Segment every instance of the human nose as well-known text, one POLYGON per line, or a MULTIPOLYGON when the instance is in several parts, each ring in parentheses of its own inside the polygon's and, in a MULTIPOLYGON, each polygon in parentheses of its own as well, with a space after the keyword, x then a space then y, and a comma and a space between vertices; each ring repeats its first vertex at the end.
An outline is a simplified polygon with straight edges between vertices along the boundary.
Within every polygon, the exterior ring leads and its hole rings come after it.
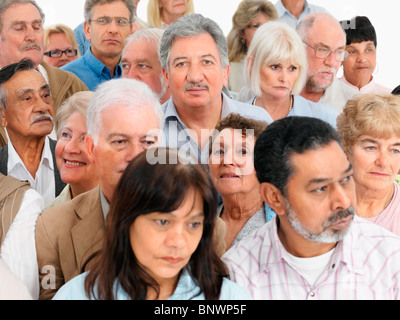
POLYGON ((346 188, 344 187, 339 183, 338 183, 332 187, 331 196, 331 200, 332 208, 331 208, 333 211, 341 209, 346 209, 350 207, 351 203, 351 197, 350 193, 356 191, 348 186, 346 188))
POLYGON ((376 165, 381 168, 384 168, 388 166, 389 161, 388 156, 385 152, 381 151, 377 154, 377 157, 375 161, 375 165, 376 165))
POLYGON ((80 154, 82 151, 82 147, 84 147, 83 140, 75 137, 72 137, 66 144, 64 148, 64 151, 71 154, 80 154))
POLYGON ((187 76, 187 80, 192 83, 199 83, 204 79, 204 75, 203 71, 201 67, 196 65, 197 64, 192 64, 189 69, 188 72, 187 76))
POLYGON ((185 246, 186 240, 185 233, 185 229, 183 225, 179 223, 176 223, 169 229, 166 236, 165 243, 167 247, 177 249, 181 249, 185 246))

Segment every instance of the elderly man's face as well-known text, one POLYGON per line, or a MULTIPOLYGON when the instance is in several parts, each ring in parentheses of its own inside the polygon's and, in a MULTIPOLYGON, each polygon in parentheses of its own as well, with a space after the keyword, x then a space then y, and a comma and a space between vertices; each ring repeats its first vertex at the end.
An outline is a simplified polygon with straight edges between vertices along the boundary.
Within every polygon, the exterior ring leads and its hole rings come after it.
POLYGON ((30 58, 36 66, 43 61, 43 39, 44 35, 43 24, 39 11, 35 6, 29 3, 14 4, 6 10, 1 17, 2 25, 0 44, 0 68, 10 64, 18 62, 24 58, 30 58))
POLYGON ((340 49, 345 49, 345 35, 339 24, 334 21, 316 20, 313 25, 305 42, 310 46, 305 45, 308 59, 307 86, 308 89, 313 92, 323 92, 331 85, 340 67, 342 62, 335 59, 335 56, 332 52, 327 58, 323 59, 317 58, 313 49, 309 47, 323 47, 333 51, 340 49))
POLYGON ((223 86, 226 86, 229 73, 229 66, 223 69, 219 52, 216 44, 213 38, 208 34, 202 34, 198 36, 187 38, 177 38, 174 42, 170 50, 169 71, 167 74, 163 68, 163 72, 168 84, 175 104, 178 109, 186 108, 213 107, 221 103, 221 93, 223 86))
POLYGON ((351 166, 345 154, 337 142, 333 142, 314 150, 310 150, 302 154, 295 154, 290 157, 294 172, 287 185, 286 213, 280 219, 282 224, 291 225, 289 233, 294 234, 293 230, 305 240, 321 243, 335 243, 343 238, 354 217, 354 210, 356 203, 355 189, 351 166))
POLYGON ((6 127, 12 141, 15 136, 22 138, 37 137, 41 137, 51 133, 53 126, 53 101, 51 97, 50 88, 42 75, 37 70, 19 71, 9 80, 3 84, 4 88, 7 92, 7 108, 3 110, 1 117, 1 122, 2 126, 6 127))
POLYGON ((116 105, 102 111, 101 118, 102 123, 100 132, 96 144, 90 136, 86 138, 86 141, 89 151, 94 157, 96 168, 100 177, 102 189, 107 199, 110 201, 114 190, 122 174, 131 160, 139 154, 149 148, 158 144, 159 140, 155 134, 155 130, 160 128, 159 118, 150 106, 144 106, 140 109, 133 109, 123 105, 116 105))
POLYGON ((155 42, 143 40, 144 41, 132 41, 125 47, 121 62, 123 70, 123 78, 135 79, 146 83, 160 99, 164 96, 166 89, 163 78, 161 65, 158 52, 158 48, 155 42))

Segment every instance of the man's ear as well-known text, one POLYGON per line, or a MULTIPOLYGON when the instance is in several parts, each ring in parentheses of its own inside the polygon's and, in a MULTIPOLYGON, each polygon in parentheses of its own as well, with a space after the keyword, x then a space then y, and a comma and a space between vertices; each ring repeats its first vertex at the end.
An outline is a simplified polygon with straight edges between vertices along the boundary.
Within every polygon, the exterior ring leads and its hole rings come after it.
POLYGON ((84 34, 86 38, 86 39, 90 41, 91 40, 90 36, 90 32, 91 28, 90 24, 89 24, 85 21, 83 25, 83 28, 84 34))
POLYGON ((88 134, 85 136, 84 143, 86 148, 88 152, 89 156, 92 159, 90 160, 94 159, 94 141, 92 136, 88 134))
MULTIPOLYGON (((2 110, 0 109, 0 119, 0 123, 2 127, 6 128, 8 124, 5 114, 6 113, 4 109, 4 107, 2 110)), ((0 107, 1 108, 3 107, 0 107)))
POLYGON ((163 68, 162 67, 162 72, 164 79, 165 84, 168 89, 169 87, 169 76, 167 71, 163 68))
POLYGON ((286 210, 286 207, 284 198, 280 190, 273 185, 269 183, 262 183, 261 186, 261 194, 264 201, 266 203, 271 207, 277 215, 281 215, 285 214, 286 210))

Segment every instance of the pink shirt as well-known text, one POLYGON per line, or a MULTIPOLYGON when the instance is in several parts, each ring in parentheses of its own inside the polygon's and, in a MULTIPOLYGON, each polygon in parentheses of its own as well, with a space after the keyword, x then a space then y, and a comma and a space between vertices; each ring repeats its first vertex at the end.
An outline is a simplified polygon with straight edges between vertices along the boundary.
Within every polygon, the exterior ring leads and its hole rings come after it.
POLYGON ((327 300, 390 299, 400 299, 399 289, 400 283, 400 238, 394 234, 381 227, 356 216, 343 241, 338 243, 325 269, 314 284, 309 284, 301 272, 293 265, 277 234, 277 217, 268 223, 230 249, 222 258, 230 270, 231 279, 248 290, 254 299, 261 300, 277 299, 282 300, 317 300, 322 299, 327 300))
POLYGON ((371 218, 365 218, 365 219, 383 227, 396 234, 400 236, 400 192, 398 184, 394 183, 395 188, 393 198, 392 200, 386 208, 386 209, 382 211, 379 215, 371 218))
POLYGON ((390 94, 392 90, 376 83, 375 83, 373 79, 366 85, 360 89, 349 82, 348 83, 347 79, 343 76, 340 80, 351 87, 363 94, 390 94))

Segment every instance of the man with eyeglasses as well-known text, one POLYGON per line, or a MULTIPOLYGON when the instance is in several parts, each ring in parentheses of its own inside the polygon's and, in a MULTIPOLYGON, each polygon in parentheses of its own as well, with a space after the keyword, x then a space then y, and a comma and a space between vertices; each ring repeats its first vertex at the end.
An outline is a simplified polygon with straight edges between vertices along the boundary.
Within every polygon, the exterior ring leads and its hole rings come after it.
MULTIPOLYGON (((61 70, 50 65, 43 61, 44 55, 44 30, 43 26, 45 17, 44 13, 34 0, 2 0, 0 3, 0 68, 19 62, 26 57, 34 63, 34 67, 39 70, 50 86, 52 96, 54 103, 54 112, 56 112, 60 104, 75 93, 81 91, 89 90, 81 80, 73 74, 61 70)), ((4 128, 0 126, 0 148, 7 144, 8 138, 4 128)))
POLYGON ((108 80, 120 78, 122 75, 122 69, 120 61, 125 39, 132 33, 135 8, 135 4, 133 0, 117 0, 113 1, 97 0, 86 0, 84 8, 84 14, 85 18, 84 27, 84 31, 86 38, 90 41, 91 47, 83 56, 62 67, 61 69, 72 72, 80 78, 87 86, 91 91, 95 91, 99 84, 108 80))
POLYGON ((297 31, 303 42, 306 50, 308 62, 307 81, 301 95, 308 100, 321 103, 332 107, 341 113, 346 102, 355 95, 357 91, 337 79, 336 75, 342 63, 346 58, 348 54, 345 49, 346 41, 346 36, 338 21, 332 15, 325 13, 315 13, 309 15, 297 25, 297 31))

